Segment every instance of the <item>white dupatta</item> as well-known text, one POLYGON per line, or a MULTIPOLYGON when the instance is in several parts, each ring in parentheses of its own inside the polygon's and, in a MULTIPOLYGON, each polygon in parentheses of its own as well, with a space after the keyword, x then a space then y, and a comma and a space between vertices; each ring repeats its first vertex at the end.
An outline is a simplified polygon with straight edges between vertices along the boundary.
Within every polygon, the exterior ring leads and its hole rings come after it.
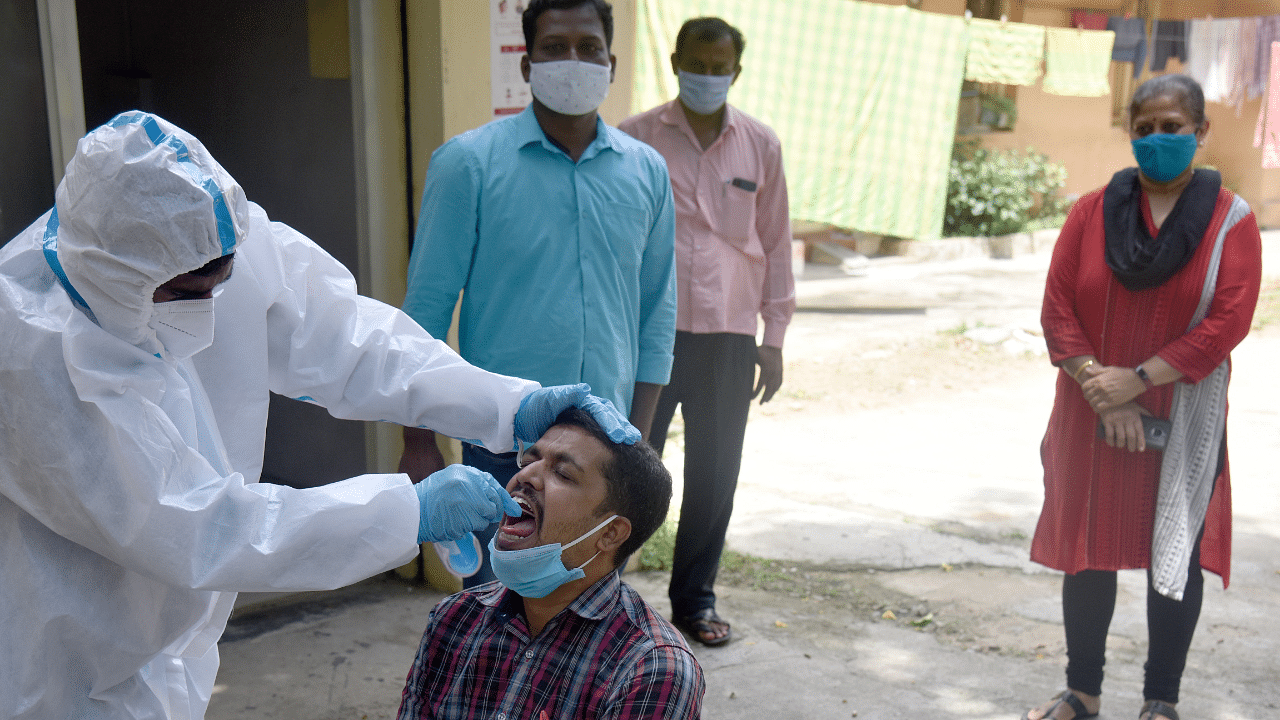
MULTIPOLYGON (((1178 382, 1175 387, 1171 410, 1172 427, 1168 443, 1163 455, 1151 551, 1152 585, 1160 594, 1181 601, 1186 586, 1191 551, 1204 523, 1216 476, 1217 463, 1224 432, 1230 359, 1225 360, 1199 383, 1178 382)), ((1250 212, 1249 204, 1236 196, 1216 237, 1199 304, 1188 328, 1188 332, 1204 319, 1213 300, 1226 233, 1250 212)))

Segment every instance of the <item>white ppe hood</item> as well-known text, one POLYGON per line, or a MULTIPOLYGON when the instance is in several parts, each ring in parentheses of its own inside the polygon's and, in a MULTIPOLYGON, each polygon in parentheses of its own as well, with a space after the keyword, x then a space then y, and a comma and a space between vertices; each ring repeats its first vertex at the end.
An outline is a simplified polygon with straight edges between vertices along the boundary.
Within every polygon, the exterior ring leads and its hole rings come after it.
POLYGON ((56 206, 0 250, 0 453, 0 716, 7 718, 201 718, 212 691, 219 639, 237 591, 310 590, 342 586, 404 563, 418 551, 419 500, 405 475, 366 475, 306 491, 259 482, 270 391, 316 403, 338 417, 422 426, 506 452, 513 444, 512 421, 521 399, 538 385, 473 368, 397 309, 358 295, 352 275, 320 247, 284 224, 273 223, 191 135, 155 116, 128 112, 82 138, 56 195, 56 206), (155 287, 234 250, 234 269, 215 304, 215 342, 186 361, 166 355, 148 324, 155 287))
POLYGON ((44 241, 47 253, 56 249, 56 258, 46 257, 61 268, 74 299, 82 299, 103 329, 131 344, 139 345, 155 333, 147 327, 154 290, 166 281, 234 251, 248 230, 249 206, 241 188, 194 137, 158 117, 141 113, 125 113, 81 139, 57 191, 55 209, 46 225, 44 241))

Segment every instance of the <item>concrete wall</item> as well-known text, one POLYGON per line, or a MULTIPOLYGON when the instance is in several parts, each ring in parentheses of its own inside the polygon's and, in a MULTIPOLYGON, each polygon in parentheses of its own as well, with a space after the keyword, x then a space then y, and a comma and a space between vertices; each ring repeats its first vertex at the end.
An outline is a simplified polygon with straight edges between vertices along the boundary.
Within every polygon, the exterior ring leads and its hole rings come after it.
POLYGON ((1232 107, 1215 103, 1207 103, 1206 110, 1210 123, 1210 130, 1205 147, 1198 157, 1199 161, 1218 168, 1223 174, 1224 184, 1248 201, 1256 214, 1260 225, 1267 227, 1280 227, 1280 170, 1261 168, 1261 149, 1252 146, 1256 122, 1265 97, 1244 103, 1239 113, 1232 107))

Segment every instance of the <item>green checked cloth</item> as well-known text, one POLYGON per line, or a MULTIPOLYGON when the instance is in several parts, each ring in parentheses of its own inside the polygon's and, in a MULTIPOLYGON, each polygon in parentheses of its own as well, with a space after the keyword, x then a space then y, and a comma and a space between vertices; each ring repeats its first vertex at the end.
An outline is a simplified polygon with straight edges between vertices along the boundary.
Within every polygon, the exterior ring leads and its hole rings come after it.
POLYGON ((675 98, 679 89, 669 61, 678 27, 688 18, 715 14, 741 29, 746 40, 742 75, 730 91, 729 102, 771 126, 782 140, 793 217, 876 233, 916 239, 933 239, 941 235, 947 178, 968 38, 967 26, 961 18, 848 0, 639 0, 634 112, 638 112, 675 98))
POLYGON ((1040 77, 1045 51, 1045 28, 1040 26, 980 19, 972 19, 969 24, 970 34, 965 79, 978 82, 1017 85, 1035 85, 1040 77))
POLYGON ((1046 36, 1045 73, 1041 88, 1047 93, 1060 95, 1093 97, 1111 94, 1108 78, 1115 35, 1114 31, 1094 31, 1070 28, 1047 28, 1046 36))

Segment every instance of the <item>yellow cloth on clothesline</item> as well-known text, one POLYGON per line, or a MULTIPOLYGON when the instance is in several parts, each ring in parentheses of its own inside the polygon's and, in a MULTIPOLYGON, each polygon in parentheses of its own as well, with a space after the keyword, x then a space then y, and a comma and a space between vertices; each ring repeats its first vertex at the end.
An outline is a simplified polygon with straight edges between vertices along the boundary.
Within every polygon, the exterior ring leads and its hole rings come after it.
POLYGON ((1045 28, 1041 26, 973 18, 969 21, 970 39, 967 53, 965 79, 978 82, 1017 85, 1034 85, 1040 77, 1042 63, 1045 53, 1045 28))
POLYGON ((1094 31, 1069 28, 1046 28, 1045 74, 1042 85, 1044 92, 1060 95, 1093 97, 1107 95, 1111 92, 1108 78, 1115 35, 1113 31, 1094 31))

